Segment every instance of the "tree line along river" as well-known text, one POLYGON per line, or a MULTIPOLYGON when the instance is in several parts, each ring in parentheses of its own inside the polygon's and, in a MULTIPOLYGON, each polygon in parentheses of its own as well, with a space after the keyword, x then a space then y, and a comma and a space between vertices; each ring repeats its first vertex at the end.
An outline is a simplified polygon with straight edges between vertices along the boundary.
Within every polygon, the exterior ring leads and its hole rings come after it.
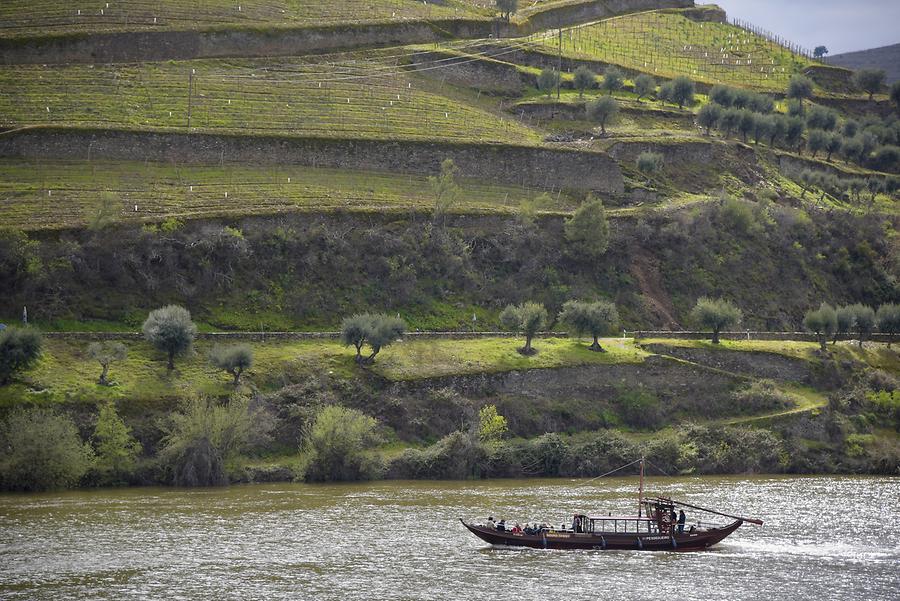
MULTIPOLYGON (((0 599, 423 599, 636 599, 865 599, 869 601, 896 599, 900 588, 900 527, 894 513, 900 498, 900 478, 731 476, 648 479, 646 491, 721 510, 764 519, 764 527, 745 525, 713 550, 695 553, 620 551, 554 551, 493 549, 468 533, 456 519, 482 520, 491 515, 513 521, 570 522, 574 513, 633 513, 636 509, 636 478, 582 482, 571 480, 526 480, 427 482, 394 481, 339 485, 277 484, 208 489, 130 488, 0 496, 0 599)), ((719 519, 689 511, 687 523, 719 519)))

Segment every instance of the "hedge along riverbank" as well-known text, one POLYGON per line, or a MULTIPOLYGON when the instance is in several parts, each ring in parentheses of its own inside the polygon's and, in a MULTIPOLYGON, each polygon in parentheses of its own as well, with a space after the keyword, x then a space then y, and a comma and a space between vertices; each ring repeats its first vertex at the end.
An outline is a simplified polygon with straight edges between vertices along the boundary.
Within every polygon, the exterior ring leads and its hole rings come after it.
POLYGON ((449 39, 475 39, 493 37, 519 37, 552 27, 569 26, 631 12, 668 8, 692 7, 694 0, 609 0, 605 2, 588 1, 556 7, 532 13, 524 21, 507 23, 498 20, 446 19, 426 21, 384 22, 304 27, 280 27, 275 23, 268 27, 237 28, 224 26, 213 30, 177 31, 140 31, 91 34, 79 31, 62 35, 0 39, 0 59, 5 64, 132 62, 224 57, 261 57, 290 56, 354 48, 428 43, 449 39))

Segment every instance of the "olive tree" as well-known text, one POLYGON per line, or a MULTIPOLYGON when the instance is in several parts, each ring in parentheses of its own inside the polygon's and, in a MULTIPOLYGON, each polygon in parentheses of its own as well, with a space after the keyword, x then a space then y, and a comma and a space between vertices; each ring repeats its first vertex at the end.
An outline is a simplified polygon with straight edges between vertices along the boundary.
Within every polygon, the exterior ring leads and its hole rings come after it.
POLYGON ((589 197, 564 224, 564 235, 566 240, 571 246, 575 253, 589 259, 597 259, 607 251, 609 240, 609 228, 603 204, 600 200, 589 197))
POLYGON ((35 364, 40 357, 42 348, 42 338, 40 332, 30 327, 8 327, 0 332, 0 385, 8 384, 15 373, 28 369, 35 364))
POLYGON ((570 326, 577 335, 589 334, 594 339, 589 349, 596 352, 605 352, 599 343, 599 337, 610 334, 618 325, 619 317, 617 309, 614 303, 607 301, 585 302, 572 300, 565 303, 559 315, 559 320, 570 326))
POLYGON ((804 318, 804 327, 816 335, 823 353, 827 351, 826 345, 829 338, 834 335, 837 329, 837 318, 835 309, 826 303, 822 303, 818 309, 808 311, 804 318))
POLYGON ((807 142, 807 149, 810 151, 812 158, 815 158, 818 152, 826 148, 828 144, 828 135, 825 131, 818 129, 814 129, 809 131, 807 142))
POLYGON ((684 108, 685 105, 691 105, 694 103, 695 85, 692 80, 685 76, 680 76, 672 80, 672 95, 670 99, 673 103, 678 104, 679 108, 684 108))
POLYGON ((854 317, 854 323, 853 330, 859 335, 859 346, 862 347, 865 340, 872 332, 875 328, 876 320, 875 312, 871 307, 858 303, 850 306, 849 308, 854 317))
POLYGON ((241 377, 244 372, 252 366, 253 360, 253 352, 251 347, 247 344, 240 344, 229 346, 217 346, 212 349, 209 356, 209 361, 213 366, 230 374, 233 378, 233 384, 235 387, 239 386, 241 377))
POLYGON ((870 101, 872 100, 875 94, 879 92, 885 84, 886 74, 884 70, 874 69, 860 69, 853 74, 852 79, 853 85, 860 90, 866 92, 870 101))
POLYGON ((880 306, 876 314, 876 319, 879 331, 888 335, 888 347, 890 347, 896 334, 900 333, 900 305, 889 303, 880 306))
POLYGON ((115 361, 122 361, 126 359, 128 354, 127 348, 123 343, 114 341, 102 341, 89 344, 87 351, 88 356, 92 359, 96 360, 102 367, 102 371, 98 379, 98 384, 104 386, 109 386, 108 373, 110 364, 115 361))
POLYGON ((345 346, 353 345, 356 350, 356 363, 371 363, 382 348, 388 346, 399 338, 405 333, 406 325, 402 319, 384 314, 366 314, 355 315, 345 318, 342 323, 341 334, 341 340, 345 346), (366 345, 370 346, 371 352, 368 357, 362 357, 361 350, 366 345))
POLYGON ((814 48, 814 58, 822 58, 829 53, 828 47, 821 45, 814 48))
POLYGON ((527 302, 519 305, 509 305, 500 313, 500 323, 505 329, 523 334, 526 339, 525 346, 517 350, 524 355, 532 355, 536 352, 532 346, 532 339, 539 331, 546 327, 548 320, 548 313, 542 304, 531 302, 527 302))
POLYGON ((574 87, 579 91, 579 97, 583 97, 584 90, 593 88, 596 82, 596 74, 586 67, 580 66, 575 70, 573 80, 574 87))
POLYGON ((444 222, 447 214, 456 202, 460 194, 460 188, 456 181, 458 170, 453 160, 448 158, 442 161, 439 175, 435 176, 429 176, 428 181, 434 196, 435 203, 433 214, 433 223, 444 222))
POLYGON ((796 74, 791 77, 788 85, 786 94, 787 98, 798 101, 801 115, 803 111, 803 100, 811 98, 813 89, 813 83, 811 79, 803 75, 796 74))
POLYGON ((853 328, 855 324, 855 315, 852 306, 844 306, 836 308, 836 328, 832 344, 835 344, 840 335, 847 335, 853 328))
POLYGON ((196 336, 197 328, 192 320, 188 309, 175 305, 168 305, 151 312, 143 324, 142 330, 145 337, 157 350, 166 353, 168 361, 167 366, 169 370, 174 369, 174 357, 183 355, 191 349, 193 341, 196 336))
POLYGON ((639 103, 644 97, 652 95, 656 88, 656 80, 651 76, 647 74, 640 74, 635 78, 633 90, 639 103))
POLYGON ((602 135, 606 135, 606 125, 612 122, 618 114, 619 108, 618 102, 613 97, 602 97, 586 104, 586 112, 589 119, 596 122, 600 125, 602 135))
POLYGON ((714 103, 709 103, 702 106, 697 115, 697 123, 706 130, 706 135, 709 136, 712 128, 716 127, 722 117, 723 111, 722 107, 718 104, 714 103))
POLYGON ((538 76, 537 83, 538 89, 544 92, 549 97, 554 89, 556 88, 560 80, 560 72, 548 67, 543 69, 538 76))
POLYGON ((652 152, 642 152, 638 157, 636 163, 637 169, 647 177, 649 183, 649 178, 654 174, 661 170, 663 163, 663 157, 661 154, 652 152))
POLYGON ((509 22, 511 14, 517 13, 518 5, 518 0, 496 0, 496 4, 497 8, 501 13, 504 19, 508 20, 509 22))
POLYGON ((601 83, 601 89, 605 91, 610 95, 622 89, 624 85, 624 76, 621 70, 614 66, 610 66, 605 69, 603 79, 601 83))
POLYGON ((893 83, 890 89, 889 96, 891 101, 894 105, 897 112, 900 113, 900 81, 898 81, 893 83))
POLYGON ((719 336, 722 329, 735 326, 741 322, 742 312, 728 300, 722 299, 714 299, 706 297, 700 297, 691 312, 691 318, 699 327, 713 331, 711 340, 713 344, 720 344, 719 336))

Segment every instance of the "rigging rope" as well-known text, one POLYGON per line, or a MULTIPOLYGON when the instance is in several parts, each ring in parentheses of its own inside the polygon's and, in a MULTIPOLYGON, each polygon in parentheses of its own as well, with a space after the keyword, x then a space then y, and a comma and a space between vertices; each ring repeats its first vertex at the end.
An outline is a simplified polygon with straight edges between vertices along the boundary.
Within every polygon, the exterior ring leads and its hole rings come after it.
POLYGON ((641 458, 636 460, 632 462, 614 469, 606 473, 596 477, 584 482, 575 485, 575 488, 586 485, 596 480, 604 477, 626 468, 641 462, 641 458))

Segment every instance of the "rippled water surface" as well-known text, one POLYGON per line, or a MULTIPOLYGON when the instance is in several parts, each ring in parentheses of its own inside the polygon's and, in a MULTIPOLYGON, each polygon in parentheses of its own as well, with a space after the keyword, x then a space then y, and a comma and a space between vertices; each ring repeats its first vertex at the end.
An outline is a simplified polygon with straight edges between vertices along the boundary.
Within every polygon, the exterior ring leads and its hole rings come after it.
POLYGON ((734 477, 650 479, 647 489, 690 502, 765 519, 764 527, 744 526, 712 551, 691 553, 514 550, 492 549, 465 531, 456 518, 483 519, 488 513, 509 519, 560 522, 576 512, 634 512, 635 479, 607 479, 580 486, 569 480, 466 482, 384 482, 356 485, 254 485, 202 491, 149 488, 0 496, 0 599, 445 599, 473 601, 484 598, 525 600, 570 599, 838 599, 895 600, 900 598, 900 531, 896 509, 900 501, 900 478, 836 478, 734 477))

